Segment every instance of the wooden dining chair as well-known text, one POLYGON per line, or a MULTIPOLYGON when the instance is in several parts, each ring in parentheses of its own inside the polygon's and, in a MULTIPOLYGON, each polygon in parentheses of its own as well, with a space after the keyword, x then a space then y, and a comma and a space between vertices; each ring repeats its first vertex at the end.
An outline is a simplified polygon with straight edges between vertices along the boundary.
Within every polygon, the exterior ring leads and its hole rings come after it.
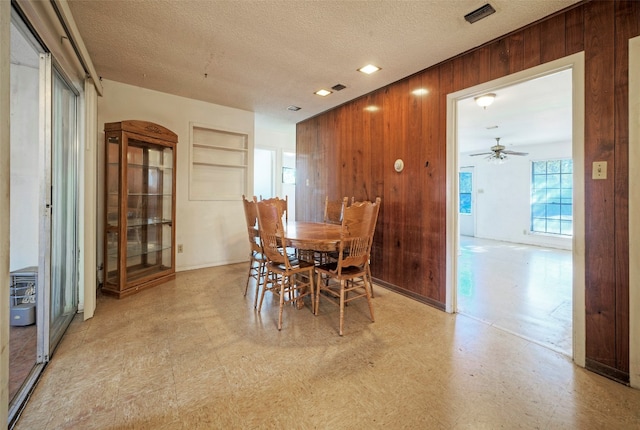
POLYGON ((337 261, 324 264, 316 267, 316 302, 314 312, 318 314, 321 296, 339 306, 339 335, 343 335, 345 305, 349 302, 361 298, 366 298, 369 308, 371 320, 374 321, 374 314, 371 293, 370 279, 367 273, 367 266, 369 259, 374 228, 380 203, 379 197, 375 202, 360 202, 352 204, 344 210, 339 248, 337 261))
MULTIPOLYGON (((371 225, 372 230, 371 233, 371 239, 370 248, 373 244, 373 237, 375 233, 375 230, 379 213, 380 205, 381 201, 380 197, 376 197, 376 203, 378 203, 375 215, 374 221, 371 225)), ((371 294, 372 298, 375 296, 373 287, 373 283, 372 278, 370 266, 370 258, 368 258, 366 266, 368 279, 371 286, 371 294)), ((356 203, 354 197, 352 197, 351 202, 352 205, 356 203)), ((371 248, 368 253, 371 254, 371 248)))
POLYGON ((341 224, 344 210, 348 203, 348 199, 349 198, 345 197, 341 200, 329 200, 328 195, 325 200, 323 223, 341 224))
POLYGON ((284 199, 278 197, 274 197, 267 199, 263 199, 261 194, 260 196, 260 201, 265 201, 279 206, 285 219, 285 223, 288 223, 288 197, 289 196, 285 195, 284 199))
POLYGON ((263 252, 259 236, 257 212, 256 205, 253 200, 249 200, 243 195, 242 197, 247 227, 250 250, 250 262, 248 275, 244 293, 244 296, 246 296, 251 278, 255 280, 255 286, 254 308, 256 308, 260 287, 262 285, 266 270, 266 264, 267 260, 263 252))
POLYGON ((315 292, 313 287, 314 269, 314 263, 300 260, 291 259, 283 246, 285 240, 281 206, 265 200, 256 203, 258 217, 259 233, 263 251, 267 260, 265 281, 260 297, 258 311, 260 313, 265 293, 269 291, 279 297, 278 331, 282 329, 282 317, 285 303, 295 303, 299 309, 304 305, 303 298, 307 296, 311 296, 311 309, 314 309, 314 298, 315 292))

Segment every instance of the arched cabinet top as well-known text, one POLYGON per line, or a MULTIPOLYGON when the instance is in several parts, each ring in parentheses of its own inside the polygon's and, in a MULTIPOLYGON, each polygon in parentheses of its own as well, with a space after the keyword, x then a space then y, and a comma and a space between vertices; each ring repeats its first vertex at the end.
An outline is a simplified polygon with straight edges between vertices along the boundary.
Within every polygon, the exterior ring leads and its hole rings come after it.
POLYGON ((154 137, 158 139, 165 140, 170 142, 177 143, 177 134, 168 129, 167 128, 149 121, 133 120, 120 121, 120 122, 107 123, 106 122, 104 132, 113 131, 124 131, 146 136, 154 137))

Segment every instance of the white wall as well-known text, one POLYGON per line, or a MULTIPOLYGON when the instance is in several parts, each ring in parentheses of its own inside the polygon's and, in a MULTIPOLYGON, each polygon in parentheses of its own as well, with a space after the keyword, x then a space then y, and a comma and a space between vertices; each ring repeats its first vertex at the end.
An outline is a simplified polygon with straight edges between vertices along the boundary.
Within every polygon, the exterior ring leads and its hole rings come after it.
POLYGON ((467 154, 460 154, 459 167, 475 166, 475 204, 476 237, 526 244, 571 249, 571 238, 565 238, 549 235, 529 233, 530 227, 531 161, 553 159, 572 158, 571 142, 556 143, 517 147, 516 151, 529 152, 529 156, 510 156, 507 162, 497 165, 489 162, 482 156, 472 157, 467 154))
POLYGON ((296 204, 295 195, 295 184, 282 184, 282 167, 291 167, 295 168, 295 156, 291 164, 291 158, 284 155, 287 153, 295 154, 296 150, 296 125, 279 121, 273 118, 262 115, 256 114, 255 119, 255 147, 259 148, 272 150, 276 152, 275 181, 275 191, 277 196, 281 197, 288 196, 288 220, 295 220, 295 208, 296 204))
POLYGON ((28 66, 11 64, 11 94, 20 96, 11 98, 11 179, 10 190, 11 196, 10 219, 10 271, 32 266, 38 266, 39 237, 39 190, 41 173, 37 167, 39 134, 37 125, 39 121, 39 70, 28 66))
MULTIPOLYGON (((126 120, 141 120, 155 122, 178 134, 176 179, 177 185, 175 230, 177 244, 182 244, 185 252, 176 254, 176 270, 180 271, 204 267, 247 261, 248 250, 245 221, 240 195, 236 201, 190 201, 188 192, 189 180, 189 123, 194 122, 221 129, 245 133, 249 136, 249 153, 254 149, 254 113, 171 95, 103 79, 104 95, 98 100, 99 178, 99 206, 98 215, 102 217, 104 178, 104 123, 126 120)), ((102 219, 99 219, 99 234, 102 242, 102 219)), ((98 260, 103 261, 103 251, 99 248, 98 260)))

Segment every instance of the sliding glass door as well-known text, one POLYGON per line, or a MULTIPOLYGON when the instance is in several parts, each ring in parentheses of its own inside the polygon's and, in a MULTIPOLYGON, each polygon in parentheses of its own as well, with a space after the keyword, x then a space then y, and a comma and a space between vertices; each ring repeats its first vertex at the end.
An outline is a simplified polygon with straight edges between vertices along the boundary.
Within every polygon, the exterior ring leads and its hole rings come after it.
POLYGON ((39 276, 41 293, 44 301, 38 309, 41 326, 42 343, 39 344, 39 355, 46 363, 76 311, 77 305, 78 277, 78 179, 77 94, 73 88, 56 69, 49 54, 43 53, 41 57, 41 83, 43 90, 41 94, 41 107, 44 127, 41 132, 41 152, 43 161, 41 183, 41 195, 40 246, 39 276))
POLYGON ((60 73, 53 69, 52 120, 52 138, 51 181, 52 185, 51 210, 51 240, 50 259, 51 263, 49 321, 50 352, 54 348, 73 317, 77 308, 78 262, 78 179, 77 96, 72 86, 65 81, 60 73))
POLYGON ((11 129, 10 224, 11 234, 10 251, 11 291, 15 293, 11 300, 10 343, 10 394, 9 423, 13 421, 76 312, 78 300, 79 268, 79 176, 78 104, 79 93, 56 66, 55 62, 21 18, 12 11, 11 80, 11 129))

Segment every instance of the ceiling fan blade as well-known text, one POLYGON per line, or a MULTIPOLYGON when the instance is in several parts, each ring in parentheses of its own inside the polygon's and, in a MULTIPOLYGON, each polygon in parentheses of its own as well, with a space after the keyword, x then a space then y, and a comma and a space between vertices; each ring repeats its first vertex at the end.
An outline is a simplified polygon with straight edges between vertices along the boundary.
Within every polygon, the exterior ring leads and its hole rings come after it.
POLYGON ((528 155, 528 153, 524 152, 520 152, 507 150, 503 150, 502 153, 512 155, 516 155, 521 156, 528 155))
POLYGON ((485 153, 481 153, 469 154, 469 156, 473 156, 486 155, 490 155, 494 153, 492 152, 483 152, 485 153))

